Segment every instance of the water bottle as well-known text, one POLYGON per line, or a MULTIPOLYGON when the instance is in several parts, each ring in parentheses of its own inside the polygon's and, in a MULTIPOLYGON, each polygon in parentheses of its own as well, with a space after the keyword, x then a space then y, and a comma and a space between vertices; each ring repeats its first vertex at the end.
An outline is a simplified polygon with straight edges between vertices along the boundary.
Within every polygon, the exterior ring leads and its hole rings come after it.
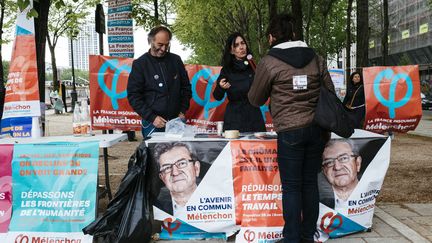
POLYGON ((72 120, 73 126, 73 135, 76 136, 81 136, 81 116, 80 107, 78 103, 79 102, 76 102, 74 107, 73 118, 73 122, 72 120))
POLYGON ((85 136, 90 136, 91 134, 91 120, 89 111, 88 107, 88 103, 87 100, 83 100, 81 103, 81 134, 85 136))

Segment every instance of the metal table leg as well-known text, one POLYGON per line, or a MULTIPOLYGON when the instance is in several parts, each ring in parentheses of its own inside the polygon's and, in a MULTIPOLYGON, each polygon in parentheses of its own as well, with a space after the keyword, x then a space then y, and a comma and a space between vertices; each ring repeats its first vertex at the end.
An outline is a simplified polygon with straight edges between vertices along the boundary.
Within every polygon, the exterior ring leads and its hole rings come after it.
POLYGON ((113 199, 112 198, 112 195, 110 186, 109 175, 108 158, 108 150, 107 148, 103 148, 104 161, 105 173, 105 181, 106 191, 108 195, 109 200, 113 199))

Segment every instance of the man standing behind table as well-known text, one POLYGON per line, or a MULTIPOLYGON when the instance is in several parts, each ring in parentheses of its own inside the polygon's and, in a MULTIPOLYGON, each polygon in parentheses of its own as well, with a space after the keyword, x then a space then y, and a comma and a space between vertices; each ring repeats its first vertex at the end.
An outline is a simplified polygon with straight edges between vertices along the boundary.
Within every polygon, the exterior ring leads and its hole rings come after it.
POLYGON ((149 51, 134 61, 132 67, 127 86, 128 100, 133 109, 142 117, 142 132, 145 140, 151 133, 165 131, 165 126, 167 121, 178 117, 185 120, 185 114, 189 106, 189 101, 192 95, 190 82, 182 60, 178 55, 169 52, 172 35, 171 31, 167 27, 161 26, 156 26, 148 33, 148 41, 151 46, 149 51))

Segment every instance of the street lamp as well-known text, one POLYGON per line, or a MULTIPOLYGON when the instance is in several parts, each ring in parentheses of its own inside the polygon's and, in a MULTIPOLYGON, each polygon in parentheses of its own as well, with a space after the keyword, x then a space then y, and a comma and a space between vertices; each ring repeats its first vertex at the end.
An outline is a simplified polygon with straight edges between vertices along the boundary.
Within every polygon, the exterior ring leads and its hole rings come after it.
POLYGON ((73 88, 71 93, 72 103, 72 111, 73 113, 75 106, 76 101, 77 103, 77 95, 75 79, 74 66, 74 61, 73 44, 73 39, 76 38, 77 34, 78 34, 77 31, 73 31, 73 32, 70 39, 71 57, 72 71, 72 82, 73 88))

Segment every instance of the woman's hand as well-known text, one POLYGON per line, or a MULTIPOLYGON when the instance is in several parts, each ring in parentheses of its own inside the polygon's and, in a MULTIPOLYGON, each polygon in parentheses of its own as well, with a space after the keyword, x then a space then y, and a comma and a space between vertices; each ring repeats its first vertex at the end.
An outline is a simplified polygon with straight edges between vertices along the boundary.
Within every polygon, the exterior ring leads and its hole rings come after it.
POLYGON ((231 84, 227 81, 226 80, 225 78, 224 78, 220 80, 219 85, 222 89, 226 89, 230 88, 231 84))

